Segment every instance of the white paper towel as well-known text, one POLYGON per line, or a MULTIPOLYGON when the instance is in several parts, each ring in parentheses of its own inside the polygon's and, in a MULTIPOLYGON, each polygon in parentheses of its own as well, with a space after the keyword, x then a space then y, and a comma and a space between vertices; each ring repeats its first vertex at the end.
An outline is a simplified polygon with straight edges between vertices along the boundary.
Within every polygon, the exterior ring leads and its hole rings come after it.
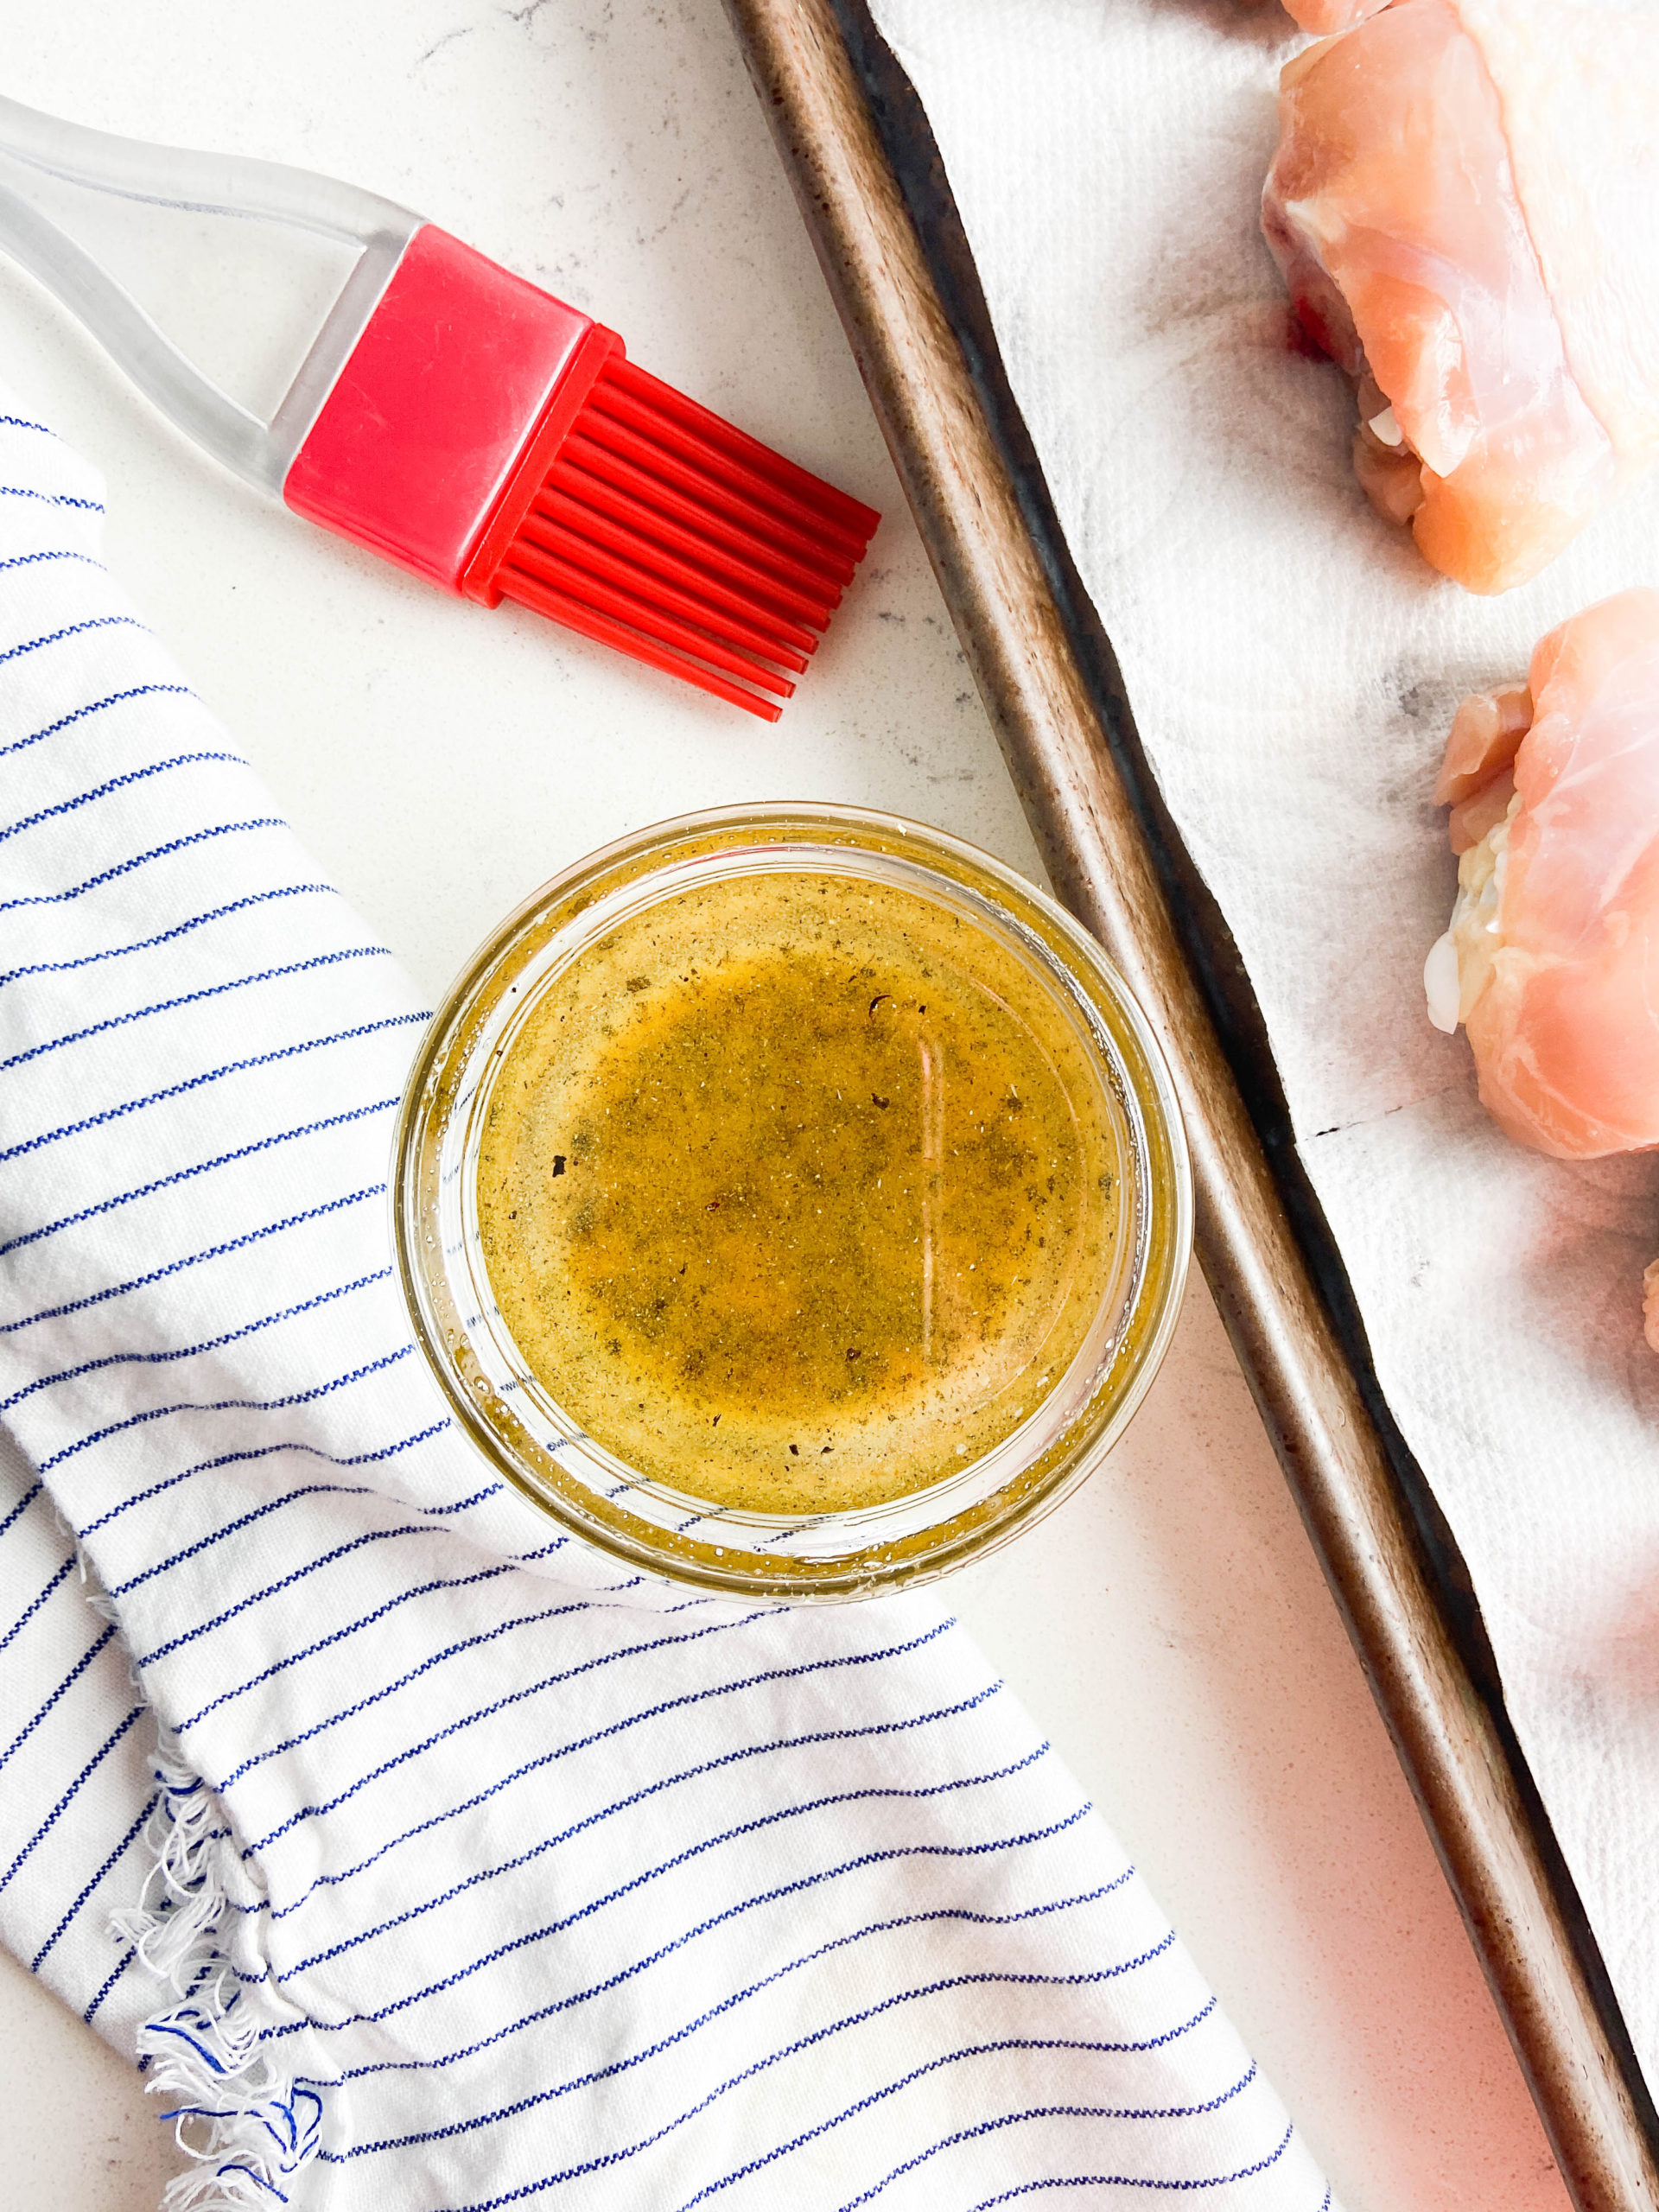
POLYGON ((1275 7, 1209 0, 874 0, 874 14, 926 105, 977 263, 1006 362, 1080 570, 1116 648, 1148 754, 1190 849, 1222 904, 1263 1007, 1306 1166, 1349 1267, 1385 1394, 1447 1515, 1472 1573, 1516 1727, 1595 1929, 1648 2079, 1659 2083, 1659 1363, 1641 1339, 1640 1269, 1659 1246, 1659 1172, 1647 1157, 1568 1166, 1510 1147, 1478 1108, 1467 1046, 1432 1031, 1423 1014, 1422 959, 1449 912, 1456 871, 1430 791, 1452 709, 1465 692, 1524 672, 1533 642, 1567 614, 1627 585, 1659 582, 1659 483, 1637 488, 1532 584, 1492 602, 1439 578, 1367 505, 1352 479, 1351 387, 1290 344, 1283 293, 1256 227, 1260 189, 1274 144, 1277 70, 1304 41, 1275 7))

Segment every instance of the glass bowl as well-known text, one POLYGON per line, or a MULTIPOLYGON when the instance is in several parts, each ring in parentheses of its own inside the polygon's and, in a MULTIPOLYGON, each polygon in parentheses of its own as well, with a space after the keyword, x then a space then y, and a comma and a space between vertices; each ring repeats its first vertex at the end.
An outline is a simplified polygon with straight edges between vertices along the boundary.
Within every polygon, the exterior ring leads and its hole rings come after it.
POLYGON ((416 1338, 461 1427, 499 1473, 567 1530, 639 1570, 731 1595, 795 1601, 871 1596, 946 1572, 1005 1541, 1058 1503, 1103 1459, 1139 1406, 1168 1344, 1181 1299, 1192 1225, 1187 1153, 1170 1077, 1145 1019, 1094 940, 1055 903, 991 857, 933 829, 856 809, 777 804, 676 819, 641 831, 586 858, 537 892, 495 931, 444 999, 414 1065, 396 1130, 392 1185, 393 1246, 416 1338), (493 1284, 480 1211, 480 1161, 495 1084, 528 1023, 555 990, 575 991, 623 932, 745 896, 780 897, 803 885, 843 901, 859 898, 936 923, 971 969, 978 948, 1004 1001, 1018 1001, 1063 1093, 1089 1160, 1111 1164, 1094 1179, 1114 1196, 1113 1233, 1068 1290, 1066 1357, 1021 1387, 998 1433, 970 1452, 939 1427, 934 1458, 895 1495, 774 1511, 736 1501, 715 1421, 699 1450, 652 1467, 610 1446, 561 1402, 561 1382, 534 1370, 511 1330, 493 1284))

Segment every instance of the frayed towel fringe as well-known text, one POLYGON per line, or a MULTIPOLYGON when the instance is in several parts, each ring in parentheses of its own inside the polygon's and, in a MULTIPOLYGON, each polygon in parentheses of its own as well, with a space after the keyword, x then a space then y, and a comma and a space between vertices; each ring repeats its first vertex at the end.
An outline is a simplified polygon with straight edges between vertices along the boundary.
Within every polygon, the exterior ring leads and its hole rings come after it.
POLYGON ((164 2212, 234 2212, 292 2202, 294 2178, 318 2150, 323 2103, 315 2088, 279 2075, 260 2049, 260 2026, 217 1939, 226 1906, 226 1866, 235 1847, 212 1793, 187 1762, 175 1738, 163 1735, 154 1762, 160 1795, 145 1834, 152 1860, 137 1906, 112 1916, 114 1930, 181 2002, 144 2023, 137 2036, 138 2049, 150 2059, 150 2088, 175 2100, 169 2112, 180 2145, 196 2166, 169 2183, 163 2198, 164 2212))
MULTIPOLYGON (((74 1543, 79 1580, 85 1601, 96 1616, 118 1630, 120 1624, 118 1611, 85 1552, 65 1522, 60 1511, 56 1511, 56 1518, 66 1539, 74 1543)), ((127 1670, 129 1681, 136 1691, 143 1694, 136 1666, 127 1652, 127 1670)))

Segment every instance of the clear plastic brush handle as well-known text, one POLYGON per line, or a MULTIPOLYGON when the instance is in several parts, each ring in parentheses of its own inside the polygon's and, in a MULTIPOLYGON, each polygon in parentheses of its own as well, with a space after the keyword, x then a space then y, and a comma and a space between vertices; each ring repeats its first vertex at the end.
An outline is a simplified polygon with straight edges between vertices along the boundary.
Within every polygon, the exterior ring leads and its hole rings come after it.
POLYGON ((375 194, 300 169, 253 159, 159 147, 78 126, 0 97, 0 249, 22 264, 85 325, 145 395, 185 433, 243 479, 278 496, 296 454, 423 219, 375 194), (138 301, 48 209, 55 184, 139 205, 146 226, 213 214, 283 226, 358 249, 355 259, 283 396, 267 419, 221 389, 176 346, 138 301))

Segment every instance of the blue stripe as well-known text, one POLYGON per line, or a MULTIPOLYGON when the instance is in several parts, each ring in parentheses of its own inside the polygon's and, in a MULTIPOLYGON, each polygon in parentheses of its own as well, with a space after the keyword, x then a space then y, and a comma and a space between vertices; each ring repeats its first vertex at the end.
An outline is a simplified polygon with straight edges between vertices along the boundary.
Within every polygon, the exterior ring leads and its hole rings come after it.
POLYGON ((0 1243, 0 1258, 62 1231, 226 1166, 258 1155, 282 1145, 394 1109, 401 1101, 394 1095, 315 1122, 271 1135, 93 1204, 69 1216, 48 1223, 0 1243))
POLYGON ((80 1312, 195 1266, 227 1255, 308 1222, 385 1194, 385 1184, 379 1183, 327 1201, 168 1264, 147 1274, 0 1325, 0 1336, 80 1312))
POLYGON ((388 1017, 321 1037, 307 1038, 295 1043, 204 1071, 165 1088, 118 1104, 82 1119, 17 1142, 0 1152, 0 1163, 26 1154, 60 1140, 105 1124, 153 1105, 186 1094, 230 1075, 252 1071, 344 1042, 352 1041, 392 1028, 429 1021, 430 1012, 419 1011, 388 1017))
POLYGON ((369 1531, 320 1555, 308 1565, 251 1593, 214 1617, 178 1634, 134 1662, 140 1669, 154 1665, 299 1580, 334 1563, 370 1544, 408 1535, 430 1536, 448 1534, 435 1523, 403 1524, 369 1531))
POLYGON ((0 1522, 0 1535, 4 1535, 27 1509, 41 1494, 43 1485, 38 1478, 24 1491, 9 1513, 0 1522))
MULTIPOLYGON (((727 1921, 868 1867, 919 1858, 959 1859, 1015 1850, 1050 1840, 1077 1824, 1092 1808, 1085 1803, 1071 1815, 1042 1828, 969 1845, 918 1844, 871 1850, 741 1901, 663 1947, 650 1957, 624 1967, 588 1996, 614 1987, 727 1921)), ((369 2013, 356 2012, 333 2022, 311 2018, 280 2024, 265 2031, 270 2042, 307 2029, 318 2032, 338 2032, 357 2025, 379 2024, 429 1997, 443 1993, 516 1953, 561 1933, 626 1892, 619 1890, 580 1909, 567 1918, 522 1934, 446 1978, 414 1991, 369 2013)))
MULTIPOLYGON (((840 2208, 840 2212, 856 2212, 893 2183, 945 2151, 1033 2120, 1058 2118, 1103 2118, 1141 2122, 1205 2117, 1220 2109, 1243 2093, 1257 2077, 1257 2066, 1251 2061, 1244 2074, 1230 2088, 1202 2103, 1187 2106, 1141 2107, 1048 2107, 1002 2114, 955 2132, 895 2168, 882 2179, 840 2208)), ((741 2172, 710 2186, 689 2201, 682 2212, 742 2176, 741 2172)), ((946 2061, 935 2061, 896 2085, 898 2088, 946 2061)), ((776 2152, 741 2171, 745 2174, 784 2152, 776 2152)), ((861 2111, 872 2098, 851 2107, 842 2119, 861 2111)), ((784 2148, 792 2151, 811 2137, 804 2135, 784 2148)), ((993 2050, 1000 2046, 989 2045, 980 2048, 993 2050)), ((822 2128, 811 2131, 812 2136, 824 2132, 822 2128)))
POLYGON ((270 981, 362 958, 391 956, 385 946, 367 945, 346 948, 203 988, 194 992, 107 1018, 87 1027, 42 1042, 0 1062, 0 1071, 22 1065, 45 1054, 161 1013, 165 1013, 270 981))
MULTIPOLYGON (((755 1758, 778 1752, 899 1734, 976 1710, 1005 1687, 999 1681, 955 1704, 898 1719, 854 1728, 818 1731, 739 1746, 640 1786, 628 1795, 601 1807, 565 1829, 561 1840, 566 1840, 679 1784, 755 1758)), ((334 1872, 318 1875, 304 1891, 282 1906, 272 1907, 268 1897, 246 1908, 233 1904, 232 1909, 268 1914, 274 1923, 302 1909, 320 1890, 340 1885, 368 1870, 394 1849, 486 1803, 518 1782, 568 1755, 568 1745, 537 1755, 467 1799, 388 1839, 365 1859, 334 1872)))
POLYGON ((461 1654, 490 1643, 518 1629, 589 1610, 585 1598, 494 1623, 491 1627, 443 1647, 399 1677, 344 1708, 333 1712, 305 1730, 251 1755, 213 1785, 221 1796, 254 1769, 331 1729, 362 1714, 461 1654))
POLYGON ((314 894, 340 895, 327 882, 309 882, 279 887, 251 894, 185 920, 151 938, 117 944, 68 960, 33 963, 0 974, 0 987, 32 975, 73 972, 100 963, 160 946, 215 921, 256 906, 300 895, 314 894))
MULTIPOLYGON (((500 1480, 493 1479, 465 1498, 442 1505, 424 1505, 420 1509, 436 1516, 452 1517, 471 1510, 488 1499, 501 1494, 505 1486, 500 1480)), ((632 1587, 642 1580, 643 1577, 637 1575, 615 1587, 632 1587)))
MULTIPOLYGON (((1013 1777, 1043 1757, 1050 1748, 1043 1744, 1003 1768, 924 1786, 874 1785, 791 1802, 686 1846, 672 1858, 639 1872, 621 1886, 593 1901, 560 1925, 567 1928, 723 1845, 769 1830, 781 1823, 836 1807, 885 1800, 921 1802, 1013 1777)), ((478 1887, 537 1860, 592 1821, 584 1821, 559 1834, 545 1838, 511 1859, 467 1875, 444 1891, 386 1920, 367 1927, 285 1969, 289 1976, 326 1963, 385 1934, 394 1933, 478 1887)))
POLYGON ((0 1768, 3 1767, 52 1711, 61 1698, 116 1635, 113 1624, 108 1624, 34 1715, 0 1754, 0 1768))
POLYGON ((103 562, 86 552, 70 549, 59 549, 37 551, 13 556, 0 562, 0 572, 54 561, 67 560, 83 563, 107 574, 107 569, 103 562))
POLYGON ((397 1608, 436 1592, 467 1587, 516 1572, 512 1562, 505 1562, 465 1576, 437 1579, 397 1593, 371 1611, 339 1628, 313 1643, 278 1659, 256 1676, 219 1694, 195 1713, 175 1723, 175 1732, 181 1737, 219 1707, 289 1669, 381 1621, 397 1608))
POLYGON ((1218 2188, 1251 2178, 1271 2169, 1286 2152, 1294 2136, 1294 2127, 1288 2125, 1275 2150, 1257 2161, 1220 2176, 1188 2179, 1176 2179, 1117 2175, 1083 2175, 1046 2177, 1013 2187, 970 2208, 970 2212, 994 2212, 994 2208, 1042 2190, 1058 2188, 1129 2187, 1160 2191, 1184 2192, 1218 2188))
POLYGON ((105 511, 102 503, 66 494, 44 493, 27 487, 0 485, 0 497, 11 496, 32 499, 55 505, 103 514, 105 511))
MULTIPOLYGON (((246 1323, 220 1337, 190 1346, 167 1351, 118 1352, 37 1377, 0 1402, 0 1414, 37 1391, 113 1366, 135 1363, 164 1364, 193 1358, 333 1302, 359 1289, 390 1278, 391 1267, 385 1267, 255 1321, 246 1323)), ((9 1523, 0 1522, 0 1535, 9 1523)))
MULTIPOLYGON (((182 1413, 203 1413, 237 1410, 273 1411, 310 1403, 396 1364, 413 1352, 413 1345, 407 1343, 395 1350, 321 1385, 268 1401, 239 1399, 204 1402, 183 1402, 147 1409, 88 1433, 40 1462, 41 1475, 71 1456, 129 1429, 182 1413)), ((137 1494, 124 1502, 129 1504, 139 1502, 137 1494)))
MULTIPOLYGON (((29 747, 87 717, 112 705, 141 697, 159 695, 193 696, 188 686, 179 683, 148 683, 130 687, 79 706, 41 729, 0 747, 0 758, 29 747)), ((24 556, 24 561, 60 557, 87 559, 91 556, 70 555, 53 556, 24 556)), ((0 563, 0 570, 22 563, 0 563)), ((101 568, 103 564, 94 562, 92 565, 101 568)))
MULTIPOLYGON (((38 1973, 43 1961, 97 1887, 135 1840, 159 1801, 154 1793, 146 1802, 129 1829, 81 1889, 29 1962, 29 1971, 38 1973)), ((93 2010, 105 1992, 102 1990, 93 2003, 93 2010)))
POLYGON ((0 841, 4 841, 46 821, 96 803, 114 791, 181 766, 213 762, 232 763, 245 768, 248 765, 244 757, 231 752, 199 752, 175 757, 127 772, 73 798, 59 802, 0 829, 0 841))
MULTIPOLYGON (((291 1440, 232 1451, 181 1470, 118 1502, 82 1529, 84 1539, 135 1506, 200 1473, 237 1464, 250 1463, 290 1451, 342 1468, 376 1463, 396 1456, 441 1433, 448 1424, 444 1420, 391 1445, 353 1454, 334 1454, 303 1441, 291 1440)), ((423 1508, 423 1511, 435 1512, 438 1509, 423 1508)))
MULTIPOLYGON (((715 2006, 715 2013, 724 2012, 785 1978, 840 1950, 878 1936, 916 1928, 948 1923, 979 1927, 1008 1927, 1099 1902, 1135 1878, 1132 1866, 1100 1887, 999 1915, 962 1907, 938 1907, 873 1923, 830 1939, 780 1967, 715 2006)), ((749 1902, 731 1908, 598 1984, 553 2001, 474 2042, 435 2058, 373 2062, 343 2070, 337 2078, 341 2084, 375 2074, 446 2069, 475 2056, 506 2037, 613 1990, 730 1917, 750 1909, 749 1902)), ((1212 1997, 1205 2011, 1213 2010, 1216 2001, 1212 1997)))
MULTIPOLYGON (((685 2212, 750 2175, 770 2165, 943 2069, 972 2059, 1014 2051, 1060 2048, 1101 2048, 1087 2044, 1063 2044, 1033 2038, 1011 2037, 963 2047, 927 2061, 901 2077, 864 2096, 839 2113, 707 2185, 678 2208, 685 2212)), ((774 2062, 769 2057, 722 2082, 696 2104, 635 2143, 608 2152, 495 2196, 463 2208, 461 2212, 493 2212, 563 2183, 610 2169, 647 2151, 709 2108, 719 2098, 774 2062)), ((1256 2071, 1253 2064, 1243 2080, 1205 2107, 1137 2107, 1052 2106, 1000 2117, 939 2144, 924 2156, 933 2156, 956 2139, 962 2140, 1027 2120, 1053 2118, 1093 2118, 1149 2120, 1194 2117, 1223 2105, 1246 2088, 1256 2071)), ((873 2190, 852 2203, 867 2202, 873 2190)))
POLYGON ((56 433, 49 426, 29 418, 9 415, 0 415, 0 427, 11 427, 39 433, 51 438, 56 442, 60 442, 56 433))
MULTIPOLYGON (((749 1625, 765 1611, 715 1622, 696 1630, 618 1648, 514 1691, 464 1716, 373 1769, 331 1800, 300 1807, 288 1820, 243 1850, 244 1860, 264 1849, 304 1820, 326 1815, 389 1773, 461 1731, 559 1684, 577 1678, 617 1661, 702 1640, 709 1636, 749 1625)), ((868 1653, 841 1655, 713 1685, 635 1712, 563 1747, 566 1752, 587 1747, 658 1717, 763 1684, 864 1664, 922 1648, 944 1632, 948 1624, 939 1624, 909 1643, 868 1653)))
POLYGON ((211 825, 149 849, 109 868, 79 884, 59 892, 24 894, 0 903, 0 914, 20 907, 63 903, 102 887, 154 861, 218 837, 239 834, 251 830, 274 829, 286 831, 288 825, 280 817, 254 817, 240 822, 211 825))
POLYGON ((253 1508, 232 1521, 213 1528, 193 1543, 147 1567, 121 1582, 111 1586, 110 1596, 118 1598, 185 1563, 275 1513, 283 1511, 305 1498, 321 1495, 366 1496, 374 1494, 368 1484, 317 1484, 304 1485, 253 1508))
MULTIPOLYGON (((734 2000, 728 1999, 646 2049, 502 2107, 439 2128, 356 2145, 342 2152, 321 2152, 324 2162, 342 2164, 363 2157, 446 2139, 514 2119, 539 2106, 611 2079, 677 2046, 727 2010, 734 2000)), ((986 1972, 951 1976, 900 1991, 806 2033, 790 2044, 768 2054, 718 2087, 696 2110, 702 2111, 716 2097, 772 2067, 848 2030, 861 2026, 903 2005, 966 1987, 1015 1986, 1074 1986, 1099 1980, 1102 1973, 1066 1975, 986 1972)), ((1213 1995, 1192 2018, 1157 2036, 1135 2041, 1103 2041, 1059 2037, 1038 2039, 1003 2047, 1085 2051, 1099 2055, 1135 2055, 1162 2048, 1190 2032, 1216 2009, 1213 1995)), ((1102 1970, 1106 1976, 1125 1971, 1120 1967, 1102 1970)))
POLYGON ((149 632, 148 626, 134 615, 112 614, 91 617, 48 634, 43 635, 0 652, 0 664, 68 638, 78 636, 90 631, 117 626, 129 626, 149 632))
POLYGON ((0 1639, 0 1653, 4 1650, 65 1580, 75 1563, 75 1555, 72 1553, 63 1561, 46 1586, 28 1605, 10 1630, 0 1639))
POLYGON ((27 1843, 22 1848, 0 1878, 0 1891, 4 1889, 27 1859, 40 1844, 97 1768, 149 1707, 142 1702, 132 1708, 75 1777, 27 1843))
MULTIPOLYGON (((86 2024, 90 2024, 121 1975, 131 1966, 137 1955, 136 1948, 130 1948, 124 1954, 103 1983, 81 2016, 86 2024)), ((140 2061, 140 2071, 143 2070, 149 2063, 147 2056, 140 2061)))

